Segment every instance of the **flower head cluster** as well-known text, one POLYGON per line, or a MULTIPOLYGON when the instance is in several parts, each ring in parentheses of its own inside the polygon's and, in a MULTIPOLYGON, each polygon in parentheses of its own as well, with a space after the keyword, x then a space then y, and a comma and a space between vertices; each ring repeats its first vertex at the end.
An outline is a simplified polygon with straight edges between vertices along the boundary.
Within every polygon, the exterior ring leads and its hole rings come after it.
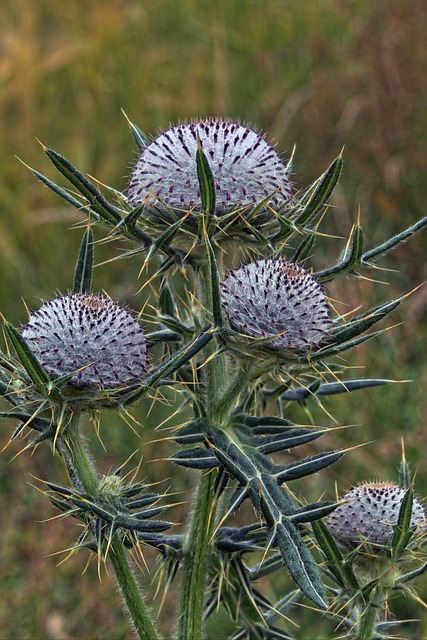
POLYGON ((200 212, 201 200, 197 173, 196 156, 198 139, 207 158, 215 181, 216 195, 216 215, 220 217, 235 209, 247 210, 270 196, 269 203, 270 207, 279 208, 291 198, 291 186, 287 169, 274 149, 263 137, 246 126, 225 120, 202 120, 179 124, 162 133, 147 146, 140 156, 133 170, 128 189, 128 201, 133 207, 145 203, 145 213, 162 218, 169 218, 162 202, 179 216, 189 211, 200 212))
POLYGON ((37 359, 53 379, 74 373, 68 384, 83 387, 112 388, 133 383, 141 379, 146 374, 147 360, 147 348, 143 331, 137 320, 124 309, 106 297, 89 294, 69 294, 44 303, 39 310, 30 315, 28 322, 23 328, 22 334, 37 359))
POLYGON ((328 307, 322 288, 311 274, 298 264, 279 258, 271 258, 256 261, 231 272, 222 284, 221 298, 231 326, 238 331, 256 338, 273 337, 268 346, 278 349, 294 349, 307 351, 310 347, 318 345, 327 332, 330 322, 328 315, 328 307))
MULTIPOLYGON (((372 482, 363 484, 352 489, 341 498, 346 502, 336 508, 329 517, 328 526, 332 534, 342 542, 357 545, 364 541, 378 545, 389 545, 394 534, 393 527, 397 523, 400 509, 406 491, 400 486, 386 482, 372 482)), ((418 528, 424 528, 426 517, 421 503, 415 498, 413 504, 411 522, 411 527, 418 528)))

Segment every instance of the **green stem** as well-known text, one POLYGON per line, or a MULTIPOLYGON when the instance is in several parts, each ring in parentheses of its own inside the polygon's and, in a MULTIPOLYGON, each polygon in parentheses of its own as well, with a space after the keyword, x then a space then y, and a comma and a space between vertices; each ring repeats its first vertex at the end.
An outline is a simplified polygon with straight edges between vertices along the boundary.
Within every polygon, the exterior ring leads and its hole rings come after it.
MULTIPOLYGON (((198 640, 202 637, 203 608, 210 552, 210 542, 215 522, 216 504, 214 489, 214 472, 202 473, 194 504, 189 529, 184 547, 183 565, 178 622, 178 640, 198 640)), ((203 389, 198 391, 205 405, 208 422, 219 425, 224 412, 224 407, 217 407, 217 400, 223 393, 227 386, 227 370, 225 356, 221 351, 219 341, 215 338, 206 346, 205 383, 203 389)), ((212 279, 218 276, 208 260, 200 268, 199 277, 200 301, 213 318, 213 292, 212 279)))
POLYGON ((212 532, 214 520, 212 510, 214 495, 214 475, 211 471, 202 475, 194 504, 191 523, 184 554, 183 572, 181 584, 180 609, 178 624, 178 640, 199 640, 202 634, 202 626, 203 608, 206 585, 206 578, 209 556, 209 542, 212 532))
POLYGON ((379 609, 369 602, 362 610, 361 618, 358 627, 357 640, 372 640, 376 636, 375 632, 375 628, 379 609))
POLYGON ((133 624, 140 640, 156 640, 158 637, 155 630, 141 596, 139 588, 131 569, 124 549, 119 539, 114 535, 110 546, 109 559, 113 567, 119 587, 132 619, 133 624))
MULTIPOLYGON (((111 541, 109 558, 114 570, 119 587, 128 609, 131 620, 140 640, 157 640, 158 637, 144 603, 140 589, 133 574, 121 542, 115 534, 111 541)), ((71 456, 66 458, 73 467, 72 472, 77 479, 84 491, 96 499, 99 488, 99 481, 94 467, 89 457, 80 433, 80 424, 81 412, 77 410, 73 413, 71 421, 67 426, 64 435, 64 440, 71 456)))

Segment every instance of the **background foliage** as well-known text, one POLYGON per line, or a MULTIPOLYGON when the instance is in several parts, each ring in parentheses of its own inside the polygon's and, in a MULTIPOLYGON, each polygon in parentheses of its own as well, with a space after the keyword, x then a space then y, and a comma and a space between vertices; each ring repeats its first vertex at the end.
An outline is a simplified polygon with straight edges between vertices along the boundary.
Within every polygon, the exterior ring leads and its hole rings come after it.
MULTIPOLYGON (((421 0, 294 2, 278 0, 180 0, 110 0, 108 6, 99 0, 69 2, 6 0, 0 4, 0 311, 14 324, 26 320, 25 303, 32 309, 59 290, 65 293, 69 287, 81 232, 69 229, 82 218, 35 180, 15 156, 44 172, 50 171, 35 137, 64 154, 81 170, 122 190, 136 155, 121 108, 145 131, 152 134, 178 120, 207 115, 237 117, 266 132, 288 156, 296 143, 293 180, 298 189, 318 177, 345 144, 345 167, 329 220, 329 233, 345 238, 360 207, 368 245, 409 225, 425 214, 427 159, 425 124, 427 120, 427 48, 424 31, 427 9, 421 0)), ((30 486, 32 476, 47 477, 50 466, 60 464, 47 449, 13 458, 20 446, 0 456, 0 516, 2 539, 0 550, 0 626, 2 638, 128 638, 128 631, 108 575, 100 583, 93 563, 81 578, 87 560, 82 553, 56 568, 63 556, 50 556, 71 544, 77 532, 74 524, 39 522, 54 515, 50 503, 30 486)), ((423 286, 392 316, 397 328, 352 354, 350 364, 365 368, 366 375, 414 381, 340 397, 326 407, 339 424, 361 426, 335 431, 321 449, 371 442, 313 480, 303 481, 306 499, 333 498, 335 481, 341 493, 362 478, 396 479, 402 435, 413 470, 418 468, 416 490, 421 497, 427 496, 427 475, 420 463, 424 460, 427 370, 425 366, 427 289, 423 286)), ((378 281, 390 280, 391 285, 341 279, 329 294, 352 308, 406 292, 427 279, 425 233, 388 256, 388 266, 396 272, 378 274, 378 281)), ((101 436, 108 452, 102 457, 105 471, 139 447, 145 461, 167 457, 168 443, 150 443, 157 437, 151 429, 160 416, 144 405, 138 415, 145 425, 140 438, 121 422, 105 425, 101 436)), ((94 286, 140 310, 144 301, 137 292, 138 260, 98 266, 94 286)), ((158 481, 173 472, 167 462, 144 465, 144 476, 158 481)), ((117 256, 117 246, 104 245, 97 248, 98 263, 117 256)), ((175 475, 172 486, 185 493, 191 486, 191 474, 175 475)), ((408 637, 427 635, 427 620, 408 627, 408 637)), ((402 601, 398 615, 409 618, 422 616, 412 605, 402 601)), ((302 610, 298 622, 314 637, 311 617, 302 610)), ((13 425, 1 424, 0 444, 6 444, 13 425)), ((174 597, 167 597, 161 615, 166 622, 174 597)), ((312 418, 334 424, 320 409, 312 418)), ((328 263, 328 256, 316 254, 319 269, 328 263)), ((322 633, 315 618, 317 639, 329 637, 327 628, 322 633)), ((420 580, 420 596, 427 598, 427 585, 420 580)), ((171 411, 163 404, 161 420, 171 411)), ((288 588, 286 577, 276 590, 288 588)), ((151 576, 142 579, 151 589, 151 576)))

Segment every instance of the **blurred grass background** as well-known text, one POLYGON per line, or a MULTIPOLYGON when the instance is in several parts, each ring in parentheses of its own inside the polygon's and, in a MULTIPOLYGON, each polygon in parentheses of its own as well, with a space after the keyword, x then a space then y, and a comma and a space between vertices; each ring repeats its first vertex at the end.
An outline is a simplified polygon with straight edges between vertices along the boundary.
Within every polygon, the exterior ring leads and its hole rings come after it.
MULTIPOLYGON (((425 35, 427 7, 421 0, 292 2, 281 0, 109 0, 76 0, 72 2, 5 0, 0 4, 0 311, 15 324, 25 320, 24 299, 31 309, 60 289, 63 293, 71 286, 74 263, 81 232, 70 229, 81 217, 46 190, 15 157, 57 179, 35 138, 61 152, 82 171, 122 190, 136 154, 121 109, 146 132, 154 134, 176 120, 209 115, 239 118, 266 132, 282 152, 290 152, 296 143, 293 179, 297 188, 305 186, 322 172, 345 145, 345 168, 325 230, 345 238, 360 207, 368 247, 425 216, 427 160, 427 49, 425 35)), ((49 501, 32 487, 35 477, 65 480, 63 469, 47 448, 11 459, 19 450, 19 442, 0 456, 0 637, 6 639, 125 639, 131 637, 110 577, 104 571, 100 583, 94 561, 84 572, 87 558, 83 552, 56 568, 61 556, 50 555, 71 545, 79 530, 72 522, 42 522, 54 515, 49 501)), ((348 364, 359 368, 350 373, 414 381, 338 398, 325 405, 339 423, 361 426, 336 432, 318 445, 321 449, 370 442, 312 481, 304 481, 303 496, 316 500, 322 491, 330 499, 337 483, 341 492, 360 479, 396 479, 402 435, 416 477, 418 495, 427 497, 427 474, 425 463, 427 399, 426 330, 427 289, 423 287, 407 299, 391 320, 399 326, 348 356, 348 364)), ((390 285, 341 278, 329 293, 353 308, 405 293, 426 279, 426 232, 392 253, 383 264, 394 271, 377 274, 390 285)), ((153 429, 142 430, 142 444, 127 426, 108 418, 102 432, 108 455, 95 443, 106 471, 139 447, 146 461, 167 455, 167 444, 150 444, 153 429)), ((137 260, 97 268, 93 285, 139 309, 137 276, 140 266, 137 260)), ((399 616, 425 618, 401 631, 408 638, 427 637, 427 622, 421 608, 406 600, 398 604, 399 616)), ((332 628, 302 611, 294 613, 301 625, 301 638, 331 638, 332 628)), ((165 462, 145 466, 146 478, 157 481, 174 472, 174 486, 185 490, 191 483, 191 474, 177 475, 165 462)), ((322 267, 334 260, 345 241, 329 241, 316 256, 316 266, 322 267)), ((163 628, 171 633, 173 602, 169 598, 161 614, 163 628)), ((98 250, 98 262, 117 255, 117 248, 109 245, 98 250)), ((1 422, 0 445, 5 445, 14 425, 1 422)), ((145 424, 154 424, 147 405, 138 411, 145 424)), ((327 415, 314 411, 315 419, 332 425, 327 415)), ((419 581, 420 596, 427 599, 427 582, 419 581)), ((217 638, 217 626, 210 629, 209 638, 217 638)), ((150 591, 151 576, 141 578, 150 591)))

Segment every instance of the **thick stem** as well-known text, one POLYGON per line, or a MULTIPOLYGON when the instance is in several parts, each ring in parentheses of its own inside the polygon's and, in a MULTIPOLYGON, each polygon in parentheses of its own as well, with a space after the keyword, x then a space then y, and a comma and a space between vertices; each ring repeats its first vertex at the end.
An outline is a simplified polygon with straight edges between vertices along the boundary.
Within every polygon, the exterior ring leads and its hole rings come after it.
POLYGON ((214 475, 211 471, 202 475, 194 504, 191 522, 185 549, 180 599, 180 610, 178 624, 178 640, 198 640, 202 634, 202 626, 203 608, 206 585, 206 578, 209 556, 209 542, 212 532, 213 524, 214 488, 214 475))
MULTIPOLYGON (((118 584, 134 627, 140 640, 157 640, 158 637, 144 603, 140 589, 133 574, 121 542, 115 534, 112 539, 108 556, 113 567, 118 584)), ((65 445, 68 449, 70 454, 67 458, 67 467, 73 467, 69 471, 71 479, 76 478, 84 491, 96 499, 99 487, 99 481, 94 467, 88 455, 80 434, 80 425, 81 411, 75 411, 67 427, 64 436, 65 445)))
MULTIPOLYGON (((210 551, 210 542, 215 522, 216 502, 214 492, 214 472, 208 472, 201 476, 194 504, 188 533, 185 541, 178 624, 178 640, 199 640, 202 635, 203 608, 210 551)), ((205 405, 208 423, 219 424, 224 413, 224 406, 218 408, 217 402, 227 385, 227 372, 225 356, 220 350, 220 343, 213 339, 206 348, 206 362, 204 368, 205 381, 203 390, 199 392, 205 405)), ((208 262, 200 268, 199 279, 200 298, 205 309, 213 315, 212 277, 215 277, 208 262)))
POLYGON ((361 615, 360 621, 358 627, 357 640, 373 640, 374 637, 376 637, 375 628, 379 611, 381 610, 376 607, 370 602, 362 609, 363 613, 361 615))

